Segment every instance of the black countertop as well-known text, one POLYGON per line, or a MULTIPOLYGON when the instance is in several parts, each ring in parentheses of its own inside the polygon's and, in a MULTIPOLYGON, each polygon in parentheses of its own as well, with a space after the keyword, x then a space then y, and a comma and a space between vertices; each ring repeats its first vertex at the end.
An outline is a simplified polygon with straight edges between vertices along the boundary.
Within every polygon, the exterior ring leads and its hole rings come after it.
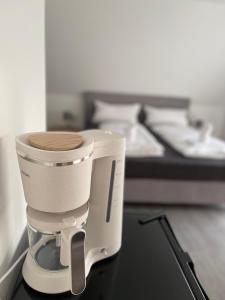
POLYGON ((85 292, 78 296, 74 296, 68 293, 57 295, 48 295, 37 292, 28 287, 22 278, 19 279, 14 295, 12 299, 17 300, 40 299, 66 299, 95 300, 150 300, 200 300, 208 299, 201 288, 193 270, 193 264, 188 254, 183 252, 177 241, 165 216, 153 217, 142 215, 126 213, 124 217, 123 244, 120 252, 113 257, 105 260, 94 265, 87 279, 87 286, 85 292))

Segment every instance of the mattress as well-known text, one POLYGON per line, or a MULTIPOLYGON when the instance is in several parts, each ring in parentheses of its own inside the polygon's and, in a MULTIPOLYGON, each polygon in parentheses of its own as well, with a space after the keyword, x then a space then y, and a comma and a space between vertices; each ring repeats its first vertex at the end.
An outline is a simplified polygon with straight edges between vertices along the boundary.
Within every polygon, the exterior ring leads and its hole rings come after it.
POLYGON ((126 159, 126 178, 140 178, 172 180, 185 180, 208 181, 225 181, 225 160, 200 159, 196 158, 188 158, 184 157, 169 146, 168 143, 151 130, 148 128, 149 131, 157 137, 158 141, 164 146, 165 150, 163 157, 138 157, 134 158, 128 157, 126 159))
POLYGON ((153 134, 151 134, 147 128, 143 125, 139 123, 131 124, 124 122, 119 122, 112 121, 110 122, 102 122, 99 126, 99 128, 108 131, 113 131, 122 134, 126 139, 126 156, 129 157, 162 157, 164 154, 164 147, 158 141, 153 134))
POLYGON ((205 126, 200 129, 195 128, 190 126, 182 126, 170 124, 159 124, 152 127, 153 131, 165 140, 172 147, 182 155, 186 157, 193 158, 221 160, 225 160, 225 142, 217 137, 210 135, 213 128, 212 125, 207 127, 205 126))
MULTIPOLYGON (((148 127, 146 127, 157 139, 164 147, 164 156, 160 157, 126 157, 125 174, 126 179, 152 179, 184 181, 208 181, 221 182, 225 181, 225 160, 200 159, 196 158, 188 158, 183 156, 175 150, 162 138, 154 132, 148 127)), ((91 128, 98 128, 98 124, 92 124, 91 128)))

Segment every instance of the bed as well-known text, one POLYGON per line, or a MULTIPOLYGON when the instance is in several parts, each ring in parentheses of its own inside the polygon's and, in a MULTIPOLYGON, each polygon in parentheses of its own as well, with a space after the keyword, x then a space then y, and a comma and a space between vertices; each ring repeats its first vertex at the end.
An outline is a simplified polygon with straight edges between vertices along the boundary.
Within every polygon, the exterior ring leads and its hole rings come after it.
MULTIPOLYGON (((183 157, 149 127, 146 128, 161 142, 165 149, 164 157, 126 157, 125 187, 125 201, 136 203, 152 203, 213 204, 221 204, 225 202, 225 160, 200 159, 188 158, 183 157)), ((85 128, 95 128, 99 125, 92 122, 92 117, 95 109, 94 104, 94 100, 100 100, 107 103, 140 103, 143 105, 151 105, 156 107, 177 108, 189 108, 191 99, 178 97, 127 94, 95 92, 84 92, 85 116, 85 128)), ((145 114, 143 108, 139 114, 139 123, 145 124, 145 114)))

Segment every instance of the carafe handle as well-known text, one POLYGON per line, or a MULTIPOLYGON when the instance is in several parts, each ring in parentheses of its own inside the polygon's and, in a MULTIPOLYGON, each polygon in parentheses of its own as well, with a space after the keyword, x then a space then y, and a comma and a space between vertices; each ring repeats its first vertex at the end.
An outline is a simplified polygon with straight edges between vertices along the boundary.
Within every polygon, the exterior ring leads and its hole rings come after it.
POLYGON ((71 273, 71 290, 72 294, 77 295, 83 292, 86 286, 85 265, 85 237, 86 235, 84 230, 80 230, 75 233, 71 238, 71 250, 70 248, 71 253, 70 257, 71 259, 70 263, 71 273))

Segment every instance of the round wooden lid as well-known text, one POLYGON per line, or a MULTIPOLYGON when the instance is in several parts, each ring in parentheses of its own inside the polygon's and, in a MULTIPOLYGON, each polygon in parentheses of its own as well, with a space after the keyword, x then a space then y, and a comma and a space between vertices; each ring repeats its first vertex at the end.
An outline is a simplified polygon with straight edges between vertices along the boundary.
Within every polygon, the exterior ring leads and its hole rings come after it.
POLYGON ((57 133, 45 132, 47 133, 43 133, 31 134, 28 138, 30 145, 36 148, 49 151, 63 151, 72 150, 78 148, 82 145, 83 141, 83 140, 82 136, 76 134, 70 133, 57 133))

